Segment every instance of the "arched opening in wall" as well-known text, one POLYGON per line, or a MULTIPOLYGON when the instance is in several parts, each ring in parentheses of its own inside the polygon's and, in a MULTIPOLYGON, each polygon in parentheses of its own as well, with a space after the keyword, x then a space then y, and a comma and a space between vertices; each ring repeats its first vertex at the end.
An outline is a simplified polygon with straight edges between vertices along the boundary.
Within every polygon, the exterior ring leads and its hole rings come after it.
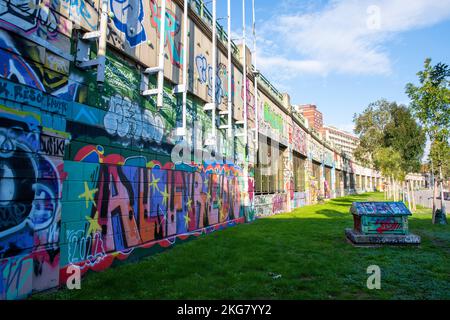
POLYGON ((321 165, 320 163, 313 160, 312 165, 312 176, 314 180, 319 181, 320 181, 320 169, 321 165))
POLYGON ((309 190, 311 202, 314 203, 318 200, 321 192, 321 185, 320 187, 321 179, 321 164, 318 162, 313 160, 312 163, 312 169, 311 176, 309 180, 309 190))
POLYGON ((350 177, 349 186, 351 190, 355 190, 356 184, 356 180, 355 175, 354 173, 350 173, 349 176, 350 177))
POLYGON ((294 185, 294 191, 297 192, 305 192, 306 188, 305 170, 306 157, 302 156, 299 152, 293 151, 293 163, 294 185))
POLYGON ((361 175, 357 174, 356 175, 356 189, 361 189, 361 175))
POLYGON ((283 153, 287 148, 279 144, 278 142, 266 137, 260 135, 259 144, 259 148, 257 156, 257 163, 255 167, 255 191, 256 195, 261 194, 272 194, 286 191, 285 190, 284 185, 284 168, 283 153))

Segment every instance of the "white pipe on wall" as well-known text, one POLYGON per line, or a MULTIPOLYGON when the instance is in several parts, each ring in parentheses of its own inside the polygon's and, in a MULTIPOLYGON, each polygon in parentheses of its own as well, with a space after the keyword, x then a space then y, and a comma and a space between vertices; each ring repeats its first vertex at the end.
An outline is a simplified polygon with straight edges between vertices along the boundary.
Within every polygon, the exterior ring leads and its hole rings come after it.
POLYGON ((217 38, 216 13, 216 0, 213 0, 212 3, 213 27, 212 34, 212 92, 211 92, 213 108, 212 111, 212 138, 214 139, 216 136, 216 79, 217 57, 217 47, 216 42, 217 38))
POLYGON ((187 123, 187 109, 186 111, 187 100, 188 80, 187 76, 188 62, 187 56, 188 42, 188 0, 184 0, 184 5, 183 26, 184 30, 183 37, 183 66, 182 81, 184 86, 182 96, 182 135, 186 137, 187 123))
POLYGON ((257 75, 258 77, 257 68, 257 55, 256 57, 257 52, 256 31, 255 8, 255 0, 252 0, 253 33, 254 49, 253 55, 254 55, 254 88, 254 97, 255 119, 255 153, 257 154, 258 150, 259 138, 259 120, 258 99, 258 90, 257 75))
MULTIPOLYGON (((228 98, 227 102, 228 112, 228 137, 232 139, 232 89, 231 91, 232 85, 232 72, 231 49, 231 1, 229 0, 227 2, 228 17, 227 15, 228 21, 227 25, 228 31, 227 29, 228 35, 228 41, 227 45, 228 53, 228 67, 227 65, 228 73, 228 98)), ((231 139, 229 142, 232 143, 231 139)))
POLYGON ((248 134, 247 130, 248 126, 247 121, 247 79, 246 71, 247 73, 246 50, 246 27, 245 4, 245 0, 242 0, 242 6, 243 28, 243 43, 242 47, 243 61, 243 89, 244 119, 244 144, 247 151, 248 138, 248 134))
POLYGON ((99 43, 98 56, 104 57, 106 54, 107 38, 107 34, 108 12, 108 1, 106 0, 102 0, 101 12, 100 25, 100 32, 99 43))
POLYGON ((159 53, 158 64, 159 62, 158 71, 158 76, 157 83, 158 89, 157 100, 157 104, 158 108, 163 107, 163 102, 164 80, 164 74, 165 52, 165 40, 166 18, 166 0, 161 0, 161 5, 160 22, 161 26, 160 30, 159 53))
POLYGON ((99 28, 98 48, 97 57, 97 80, 99 87, 103 86, 105 75, 105 64, 106 58, 107 40, 108 18, 108 0, 102 0, 100 21, 99 28))

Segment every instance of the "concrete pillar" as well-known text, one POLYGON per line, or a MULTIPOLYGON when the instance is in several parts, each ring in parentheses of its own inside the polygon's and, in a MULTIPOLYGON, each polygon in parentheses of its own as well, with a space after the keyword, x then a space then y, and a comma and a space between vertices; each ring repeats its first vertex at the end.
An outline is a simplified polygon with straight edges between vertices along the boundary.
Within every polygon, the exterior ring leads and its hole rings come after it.
POLYGON ((311 157, 308 157, 305 162, 305 169, 306 173, 305 178, 306 176, 305 187, 308 195, 309 203, 309 204, 313 204, 316 202, 317 190, 317 186, 313 189, 312 182, 313 163, 311 157))
POLYGON ((333 166, 331 170, 331 187, 330 185, 331 193, 331 198, 335 198, 336 196, 336 191, 337 193, 336 186, 336 171, 334 165, 333 166))
POLYGON ((287 202, 284 209, 288 212, 292 211, 293 206, 292 202, 294 197, 294 188, 293 165, 293 157, 291 145, 289 144, 288 148, 283 152, 282 156, 282 160, 284 165, 283 170, 283 177, 285 189, 287 196, 287 202))
POLYGON ((325 178, 325 171, 324 164, 323 161, 320 167, 319 182, 320 188, 320 192, 321 196, 324 196, 325 194, 324 184, 325 178))

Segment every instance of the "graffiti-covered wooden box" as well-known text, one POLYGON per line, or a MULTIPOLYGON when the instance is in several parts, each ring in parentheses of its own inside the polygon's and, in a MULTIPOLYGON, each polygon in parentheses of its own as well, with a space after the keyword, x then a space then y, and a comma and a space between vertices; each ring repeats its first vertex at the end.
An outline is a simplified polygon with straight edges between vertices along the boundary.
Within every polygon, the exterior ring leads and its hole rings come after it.
POLYGON ((408 234, 408 217, 411 213, 403 202, 353 202, 350 212, 353 214, 354 222, 354 230, 359 232, 362 234, 395 234, 404 235, 408 234))

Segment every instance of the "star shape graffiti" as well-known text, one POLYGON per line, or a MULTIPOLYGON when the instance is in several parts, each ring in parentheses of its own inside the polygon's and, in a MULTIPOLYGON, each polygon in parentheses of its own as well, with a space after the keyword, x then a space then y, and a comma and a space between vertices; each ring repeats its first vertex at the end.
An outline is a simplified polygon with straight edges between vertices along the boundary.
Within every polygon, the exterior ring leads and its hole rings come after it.
POLYGON ((164 191, 160 191, 159 189, 160 194, 163 196, 163 205, 164 203, 167 207, 168 197, 169 199, 169 194, 167 189, 167 185, 166 184, 164 191))
POLYGON ((149 184, 149 186, 153 188, 153 190, 155 190, 160 191, 158 185, 159 180, 160 182, 160 178, 156 179, 152 173, 152 180, 149 184))
POLYGON ((89 206, 89 201, 91 201, 95 207, 96 205, 94 200, 94 196, 95 194, 98 190, 97 188, 93 189, 89 189, 88 183, 85 180, 84 185, 84 193, 80 194, 78 197, 79 199, 83 198, 85 199, 86 207, 87 209, 89 206))
POLYGON ((190 218, 188 213, 187 212, 184 216, 185 224, 186 229, 188 229, 189 223, 191 220, 191 218, 190 218))
POLYGON ((187 204, 187 209, 190 210, 192 209, 192 200, 190 199, 188 199, 187 204))
POLYGON ((86 219, 89 224, 88 232, 87 233, 88 235, 97 233, 95 232, 97 231, 101 231, 102 229, 99 223, 98 222, 98 211, 96 211, 96 212, 93 219, 89 216, 85 216, 86 219))

